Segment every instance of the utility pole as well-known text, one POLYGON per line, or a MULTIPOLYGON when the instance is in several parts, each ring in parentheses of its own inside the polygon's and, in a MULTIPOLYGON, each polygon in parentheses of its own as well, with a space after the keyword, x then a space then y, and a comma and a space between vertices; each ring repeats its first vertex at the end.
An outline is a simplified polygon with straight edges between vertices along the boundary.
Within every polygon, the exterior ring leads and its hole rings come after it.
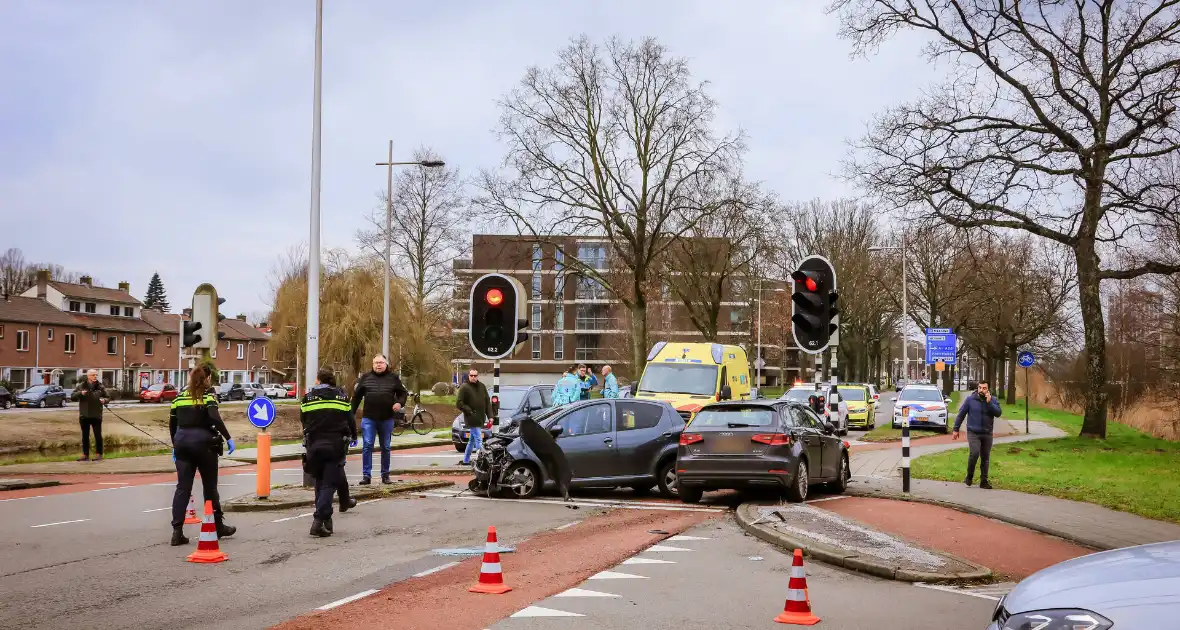
POLYGON ((320 297, 320 216, 322 85, 322 34, 323 0, 316 0, 316 15, 313 94, 313 125, 310 224, 307 314, 306 349, 307 361, 304 383, 313 382, 318 362, 319 303, 320 297))

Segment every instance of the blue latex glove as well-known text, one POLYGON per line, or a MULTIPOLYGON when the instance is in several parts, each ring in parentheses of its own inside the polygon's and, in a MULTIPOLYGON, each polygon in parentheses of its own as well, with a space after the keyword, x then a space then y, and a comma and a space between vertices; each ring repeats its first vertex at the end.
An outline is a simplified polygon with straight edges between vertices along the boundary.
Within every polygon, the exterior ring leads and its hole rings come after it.
POLYGON ((177 460, 175 451, 173 448, 172 455, 172 460, 175 464, 177 460))
POLYGON ((349 448, 355 448, 358 444, 358 440, 354 439, 349 444, 349 448))
POLYGON ((232 454, 235 451, 236 447, 233 439, 229 439, 227 440, 228 450, 228 454, 232 454))

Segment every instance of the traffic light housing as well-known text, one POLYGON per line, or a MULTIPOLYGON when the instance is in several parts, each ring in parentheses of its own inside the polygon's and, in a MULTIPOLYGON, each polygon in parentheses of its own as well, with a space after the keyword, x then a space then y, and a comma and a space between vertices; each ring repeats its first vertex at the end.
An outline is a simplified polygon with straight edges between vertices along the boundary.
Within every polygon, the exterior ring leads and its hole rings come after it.
POLYGON ((217 331, 217 324, 225 318, 219 312, 219 306, 225 302, 224 298, 219 298, 215 288, 210 284, 206 283, 199 286, 194 293, 192 303, 192 314, 191 321, 183 322, 183 336, 182 343, 183 347, 206 349, 213 349, 214 341, 224 338, 224 334, 217 331))
POLYGON ((821 256, 810 256, 802 261, 797 270, 790 275, 793 281, 792 312, 793 335, 797 346, 805 353, 816 354, 823 352, 829 345, 831 338, 838 331, 838 314, 835 270, 829 261, 821 256))
POLYGON ((524 287, 518 280, 502 274, 495 273, 482 276, 473 283, 469 299, 469 340, 475 353, 486 359, 498 359, 511 355, 517 345, 528 338, 527 321, 523 316, 526 298, 524 287))

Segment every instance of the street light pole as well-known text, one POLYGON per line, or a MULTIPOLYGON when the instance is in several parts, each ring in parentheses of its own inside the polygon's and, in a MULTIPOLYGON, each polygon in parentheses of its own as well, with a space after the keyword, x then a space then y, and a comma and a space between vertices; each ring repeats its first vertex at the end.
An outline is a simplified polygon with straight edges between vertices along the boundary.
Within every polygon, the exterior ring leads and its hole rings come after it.
POLYGON ((758 303, 757 314, 756 363, 755 361, 756 372, 756 379, 757 387, 760 391, 762 386, 761 371, 762 366, 761 347, 761 323, 762 301, 762 279, 760 276, 758 281, 757 298, 758 303))
POLYGON ((908 328, 907 324, 908 310, 908 282, 905 237, 903 233, 901 246, 877 246, 869 247, 868 251, 873 252, 877 251, 900 250, 902 259, 902 315, 902 348, 903 352, 902 361, 902 378, 909 380, 908 364, 909 360, 908 355, 908 328))
POLYGON ((316 0, 313 107, 312 172, 309 251, 307 317, 306 348, 307 361, 304 384, 313 382, 318 362, 319 303, 320 293, 320 195, 321 173, 321 115, 322 93, 322 28, 323 0, 316 0))

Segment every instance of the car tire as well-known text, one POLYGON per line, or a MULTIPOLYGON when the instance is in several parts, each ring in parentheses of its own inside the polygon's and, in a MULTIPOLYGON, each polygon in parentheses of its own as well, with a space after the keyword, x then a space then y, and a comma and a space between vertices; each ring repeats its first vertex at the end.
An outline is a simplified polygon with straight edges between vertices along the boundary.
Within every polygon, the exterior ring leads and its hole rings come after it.
POLYGON ((804 502, 808 496, 810 485, 808 467, 805 460, 799 459, 796 466, 793 482, 786 490, 787 498, 792 502, 804 502))
POLYGON ((944 435, 948 433, 948 427, 944 426, 939 429, 939 433, 944 434, 944 435))
POLYGON ((44 399, 42 399, 37 401, 36 407, 40 409, 45 407, 44 400, 44 399))
POLYGON ((703 494, 703 489, 695 487, 688 487, 679 490, 679 497, 682 502, 688 504, 696 504, 701 501, 703 494))
POLYGON ((660 465, 657 470, 657 483, 661 494, 667 498, 677 498, 679 494, 676 484, 676 472, 675 468, 676 462, 675 458, 670 458, 660 465))
POLYGON ((653 486, 646 484, 640 484, 631 486, 631 490, 637 495, 642 496, 649 494, 652 490, 653 486))
POLYGON ((850 469, 849 456, 845 452, 842 457, 841 469, 838 479, 827 486, 830 491, 836 494, 842 494, 847 490, 851 474, 850 469))
POLYGON ((466 446, 465 444, 453 443, 454 447, 455 447, 456 451, 462 453, 466 451, 466 446))
POLYGON ((502 489, 503 495, 511 498, 524 499, 534 498, 540 491, 543 485, 543 481, 538 469, 534 464, 525 460, 519 460, 506 467, 507 473, 505 477, 517 474, 521 472, 525 471, 532 476, 533 482, 531 486, 522 493, 509 489, 502 489))

